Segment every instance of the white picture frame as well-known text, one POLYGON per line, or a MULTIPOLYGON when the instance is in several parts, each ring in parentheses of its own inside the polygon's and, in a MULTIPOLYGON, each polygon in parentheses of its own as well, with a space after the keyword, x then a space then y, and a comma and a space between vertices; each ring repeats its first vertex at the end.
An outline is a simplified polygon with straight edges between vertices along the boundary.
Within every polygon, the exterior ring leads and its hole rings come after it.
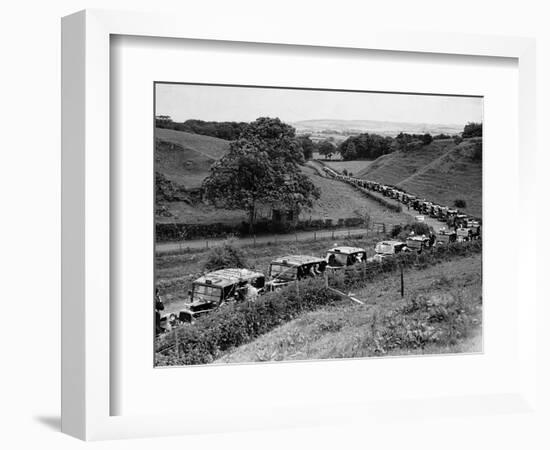
MULTIPOLYGON (((191 433, 242 430, 327 423, 332 420, 349 421, 390 413, 390 405, 382 402, 331 405, 325 409, 305 404, 302 409, 279 407, 273 409, 270 415, 259 413, 249 421, 223 421, 216 417, 208 422, 190 419, 189 414, 111 416, 110 341, 110 220, 110 181, 113 176, 110 169, 110 38, 114 35, 293 45, 342 49, 364 49, 384 51, 512 58, 518 61, 519 85, 519 199, 518 211, 525 220, 535 221, 535 186, 530 183, 530 176, 535 173, 535 44, 533 39, 429 33, 398 33, 380 30, 351 30, 328 37, 323 29, 289 29, 282 32, 276 24, 243 21, 241 25, 220 22, 214 27, 205 27, 191 16, 177 17, 170 15, 87 10, 63 18, 62 25, 62 372, 62 431, 81 439, 90 440, 158 436, 191 433)), ((536 409, 536 352, 527 349, 536 349, 536 308, 535 271, 531 266, 519 265, 518 278, 526 288, 518 313, 520 375, 516 390, 495 396, 474 395, 460 399, 446 398, 409 401, 405 407, 412 416, 434 401, 443 410, 466 415, 482 412, 486 414, 498 413, 504 407, 520 412, 536 409)), ((516 250, 519 261, 536 261, 535 246, 525 246, 516 250)))

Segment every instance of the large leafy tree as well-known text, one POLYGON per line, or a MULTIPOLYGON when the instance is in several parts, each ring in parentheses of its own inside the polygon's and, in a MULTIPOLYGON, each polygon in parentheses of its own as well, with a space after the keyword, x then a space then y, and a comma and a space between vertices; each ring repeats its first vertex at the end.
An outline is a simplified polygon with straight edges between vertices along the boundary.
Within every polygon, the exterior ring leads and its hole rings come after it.
POLYGON ((243 209, 248 212, 250 232, 253 231, 258 207, 264 204, 296 210, 304 206, 311 206, 315 198, 319 198, 319 191, 298 166, 304 162, 302 148, 296 138, 295 129, 277 119, 267 118, 259 118, 244 129, 238 140, 231 143, 229 152, 212 166, 209 175, 203 183, 205 197, 216 204, 231 209, 243 209))
POLYGON ((336 148, 330 141, 326 140, 324 140, 319 144, 319 148, 318 150, 320 154, 325 156, 326 158, 331 159, 332 155, 336 152, 336 148))

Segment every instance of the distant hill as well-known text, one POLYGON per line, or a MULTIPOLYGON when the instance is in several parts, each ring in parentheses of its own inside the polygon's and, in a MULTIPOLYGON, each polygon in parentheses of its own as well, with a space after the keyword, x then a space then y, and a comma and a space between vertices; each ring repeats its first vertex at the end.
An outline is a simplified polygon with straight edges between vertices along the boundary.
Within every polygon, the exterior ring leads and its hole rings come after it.
POLYGON ((290 124, 295 127, 298 133, 340 133, 346 135, 364 133, 373 133, 388 136, 395 136, 401 132, 413 134, 429 133, 433 135, 442 134, 454 135, 463 131, 464 125, 448 124, 433 124, 383 121, 365 120, 348 120, 326 119, 321 119, 317 120, 307 120, 294 122, 290 124))
POLYGON ((155 134, 156 140, 155 158, 156 164, 156 170, 164 175, 170 180, 182 185, 187 189, 198 188, 208 173, 212 163, 223 156, 229 149, 230 141, 207 136, 168 129, 156 128, 155 134))
POLYGON ((378 158, 369 166, 357 174, 359 177, 398 186, 411 193, 442 204, 452 206, 456 199, 464 199, 467 205, 465 211, 481 218, 482 210, 482 162, 473 160, 473 152, 475 143, 480 138, 472 138, 456 146, 452 140, 436 140, 429 145, 417 150, 405 152, 398 151, 378 158))

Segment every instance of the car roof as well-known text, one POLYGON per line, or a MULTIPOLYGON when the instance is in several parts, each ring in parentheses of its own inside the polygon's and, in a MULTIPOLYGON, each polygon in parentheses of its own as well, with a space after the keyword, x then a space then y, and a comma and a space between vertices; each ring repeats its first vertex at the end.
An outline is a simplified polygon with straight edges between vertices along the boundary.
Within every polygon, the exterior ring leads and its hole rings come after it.
POLYGON ((365 252, 365 249, 357 247, 345 246, 337 246, 333 247, 328 250, 329 252, 334 251, 338 253, 349 254, 360 252, 365 252))
POLYGON ((205 284, 209 284, 223 287, 237 283, 241 281, 249 281, 256 278, 265 276, 263 273, 241 268, 227 268, 208 273, 194 281, 194 283, 205 284))
POLYGON ((425 240, 429 239, 428 237, 420 235, 413 235, 415 236, 411 236, 407 237, 407 240, 425 240))
POLYGON ((279 257, 273 260, 272 263, 293 266, 300 266, 306 264, 312 263, 316 263, 325 262, 324 258, 314 256, 304 255, 289 255, 287 256, 279 257))
POLYGON ((395 240, 385 240, 387 241, 382 241, 377 243, 377 245, 380 244, 396 246, 397 245, 404 245, 404 242, 395 240))

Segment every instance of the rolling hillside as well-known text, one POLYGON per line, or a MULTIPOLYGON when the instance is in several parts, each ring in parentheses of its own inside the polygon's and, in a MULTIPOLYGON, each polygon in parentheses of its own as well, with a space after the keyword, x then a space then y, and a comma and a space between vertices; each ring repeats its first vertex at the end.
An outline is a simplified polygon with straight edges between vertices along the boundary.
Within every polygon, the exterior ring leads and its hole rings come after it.
POLYGON ((230 142, 222 139, 173 130, 156 128, 155 136, 157 140, 155 153, 156 171, 163 173, 169 179, 182 185, 187 189, 198 188, 207 175, 212 163, 218 159, 228 150, 230 142))
MULTIPOLYGON (((230 142, 216 138, 173 130, 156 128, 156 170, 188 190, 200 187, 212 164, 228 150, 230 142)), ((394 224, 406 221, 406 215, 389 211, 374 201, 362 195, 354 188, 346 184, 320 176, 319 171, 309 166, 304 166, 302 170, 321 191, 321 198, 314 202, 313 207, 302 210, 300 219, 331 219, 335 221, 342 218, 364 217, 367 212, 373 221, 394 224)), ((156 217, 158 222, 212 223, 216 222, 232 224, 237 224, 247 219, 245 211, 220 209, 197 201, 191 202, 179 201, 168 203, 169 215, 156 217)), ((270 217, 270 207, 262 207, 258 213, 259 218, 270 217)))
POLYGON ((466 201, 467 206, 462 209, 471 214, 481 217, 482 211, 482 162, 473 160, 473 147, 476 140, 472 138, 456 146, 452 140, 439 140, 418 150, 406 152, 396 152, 379 157, 370 166, 358 173, 358 177, 398 186, 411 193, 442 204, 452 206, 456 199, 462 199, 466 201))

